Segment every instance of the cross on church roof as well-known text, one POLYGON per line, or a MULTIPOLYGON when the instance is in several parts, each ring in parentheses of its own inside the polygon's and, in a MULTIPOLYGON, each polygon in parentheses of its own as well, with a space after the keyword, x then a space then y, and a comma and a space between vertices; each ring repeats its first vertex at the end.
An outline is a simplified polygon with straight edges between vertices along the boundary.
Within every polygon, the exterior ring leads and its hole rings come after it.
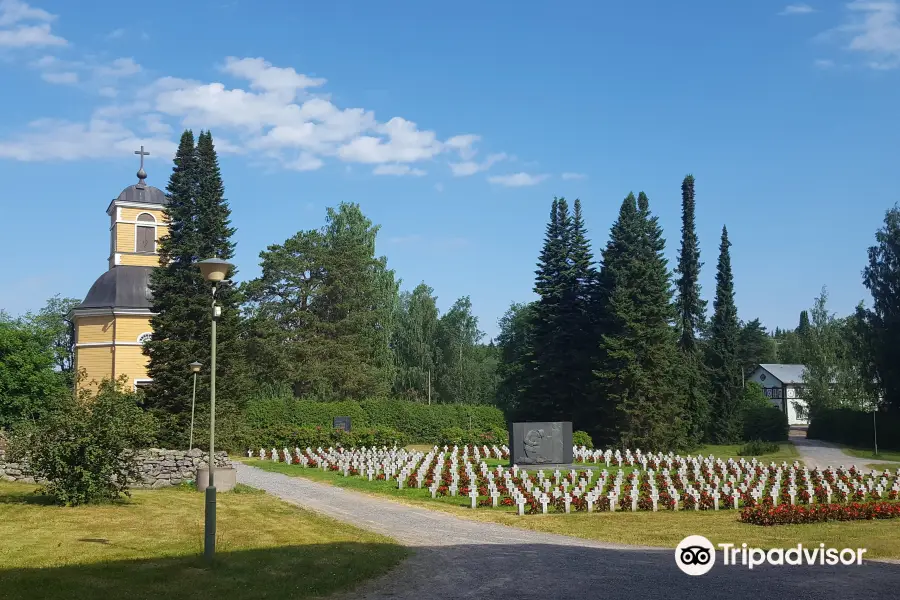
POLYGON ((139 151, 134 151, 134 154, 140 155, 140 167, 137 173, 137 177, 139 178, 138 186, 145 186, 145 179, 147 178, 147 174, 143 167, 144 163, 144 156, 149 156, 150 153, 144 151, 144 146, 142 145, 139 151))

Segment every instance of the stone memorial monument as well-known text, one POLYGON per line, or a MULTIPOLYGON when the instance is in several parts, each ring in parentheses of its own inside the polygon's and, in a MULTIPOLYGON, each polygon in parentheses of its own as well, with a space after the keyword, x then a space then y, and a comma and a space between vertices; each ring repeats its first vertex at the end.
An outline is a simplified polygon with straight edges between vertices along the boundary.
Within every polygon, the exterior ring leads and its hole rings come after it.
POLYGON ((341 429, 347 432, 351 432, 351 418, 347 416, 339 416, 333 418, 333 429, 341 429))
POLYGON ((521 422, 510 424, 510 465, 571 465, 573 460, 572 422, 521 422))

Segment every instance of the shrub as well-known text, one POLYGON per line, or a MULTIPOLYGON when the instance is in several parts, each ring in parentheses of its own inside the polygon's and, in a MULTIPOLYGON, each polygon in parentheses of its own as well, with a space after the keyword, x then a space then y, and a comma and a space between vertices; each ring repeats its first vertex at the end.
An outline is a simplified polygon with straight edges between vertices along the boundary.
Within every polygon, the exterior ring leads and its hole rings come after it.
POLYGON ((287 425, 274 425, 274 426, 243 431, 238 437, 229 437, 227 446, 237 451, 243 452, 250 448, 254 453, 261 447, 268 450, 273 447, 277 449, 288 448, 346 447, 401 446, 409 442, 404 434, 393 429, 384 427, 361 428, 348 432, 343 430, 323 427, 294 427, 287 425))
POLYGON ((871 411, 866 412, 847 408, 821 409, 812 419, 808 428, 807 437, 862 448, 874 448, 875 427, 877 429, 877 438, 879 449, 900 450, 900 413, 877 412, 874 419, 871 411))
POLYGON ((45 490, 58 504, 71 506, 112 500, 129 493, 126 487, 142 477, 133 452, 152 443, 155 430, 155 421, 137 405, 135 394, 124 391, 122 384, 107 380, 101 383, 95 395, 84 389, 77 398, 69 398, 61 402, 60 406, 36 423, 24 424, 15 430, 11 444, 12 456, 19 460, 27 460, 31 471, 36 477, 48 480, 45 490))
POLYGON ((778 451, 780 447, 778 443, 759 440, 753 440, 742 446, 738 451, 738 456, 757 456, 774 453, 778 451))
POLYGON ((465 445, 471 443, 471 437, 470 433, 460 427, 449 427, 441 430, 438 445, 457 446, 465 445))
POLYGON ((791 524, 801 524, 830 521, 845 521, 900 518, 900 503, 876 501, 875 502, 844 504, 818 504, 807 506, 801 505, 781 504, 777 506, 763 505, 747 507, 742 510, 740 518, 741 522, 758 525, 767 526, 791 524))
POLYGON ((583 446, 589 449, 594 449, 592 437, 587 432, 583 431, 574 431, 573 434, 573 445, 581 447, 583 446))
POLYGON ((772 442, 787 441, 788 437, 789 427, 787 416, 782 410, 774 405, 765 395, 761 387, 754 382, 748 382, 742 396, 741 415, 744 440, 759 440, 772 442))
POLYGON ((459 404, 440 404, 430 405, 400 400, 378 399, 359 401, 321 402, 284 397, 250 399, 242 415, 234 415, 221 425, 217 425, 217 438, 224 448, 241 452, 248 447, 258 447, 261 438, 283 438, 297 428, 318 427, 330 429, 336 416, 349 416, 352 420, 353 432, 373 428, 390 428, 409 442, 436 444, 443 441, 443 431, 449 428, 460 428, 470 435, 468 443, 507 443, 506 421, 502 412, 494 406, 459 404))

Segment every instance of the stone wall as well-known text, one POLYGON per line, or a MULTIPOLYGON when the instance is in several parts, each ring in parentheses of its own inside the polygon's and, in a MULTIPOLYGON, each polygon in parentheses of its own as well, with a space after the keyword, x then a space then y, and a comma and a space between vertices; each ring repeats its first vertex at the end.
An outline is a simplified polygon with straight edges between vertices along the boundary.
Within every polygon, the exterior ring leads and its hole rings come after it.
MULTIPOLYGON (((143 481, 132 487, 156 488, 179 484, 184 481, 196 479, 198 469, 207 467, 208 454, 198 449, 187 451, 156 449, 138 451, 138 460, 143 481)), ((30 474, 27 463, 7 462, 4 450, 0 449, 0 480, 28 483, 35 483, 35 478, 30 474)), ((231 463, 226 452, 216 452, 216 467, 228 467, 231 463)))

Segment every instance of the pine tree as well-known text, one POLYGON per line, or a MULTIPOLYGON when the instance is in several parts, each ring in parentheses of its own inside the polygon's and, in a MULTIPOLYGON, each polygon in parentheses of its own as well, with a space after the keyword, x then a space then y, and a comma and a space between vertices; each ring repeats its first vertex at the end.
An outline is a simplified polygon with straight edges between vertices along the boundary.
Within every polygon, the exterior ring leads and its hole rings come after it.
POLYGON ((677 314, 678 345, 681 352, 682 367, 681 371, 685 397, 685 418, 688 438, 694 445, 702 442, 707 430, 709 415, 709 396, 707 386, 708 380, 704 371, 699 337, 705 321, 706 301, 702 299, 699 277, 701 267, 699 242, 695 227, 695 181, 693 175, 687 175, 682 182, 682 215, 681 244, 678 256, 675 303, 677 314))
POLYGON ((520 406, 523 417, 535 420, 555 420, 559 415, 557 386, 561 378, 559 349, 564 343, 559 334, 559 319, 569 284, 566 280, 568 269, 564 238, 568 236, 568 213, 566 203, 555 198, 552 203, 550 217, 546 230, 544 244, 538 260, 534 290, 539 297, 531 313, 532 319, 531 332, 533 343, 528 354, 522 357, 525 363, 523 377, 523 398, 520 406))
POLYGON ((674 384, 673 356, 676 352, 676 341, 671 325, 674 315, 671 300, 670 276, 663 253, 664 242, 657 218, 650 213, 648 198, 642 193, 637 200, 632 193, 624 200, 603 255, 599 279, 602 331, 599 357, 595 371, 600 396, 603 400, 595 433, 604 443, 617 442, 631 446, 673 449, 683 445, 682 401, 674 384))
POLYGON ((597 298, 597 274, 584 220, 580 198, 576 199, 573 206, 569 252, 572 274, 571 278, 573 303, 571 312, 564 325, 571 330, 568 362, 570 367, 571 395, 568 402, 566 418, 571 419, 576 428, 585 429, 593 426, 596 422, 594 415, 599 406, 595 391, 596 386, 593 374, 593 366, 597 358, 599 338, 596 306, 597 298))
POLYGON ((399 395, 418 401, 426 401, 430 400, 429 381, 433 391, 438 364, 437 339, 439 316, 433 289, 421 282, 411 293, 405 291, 401 297, 392 344, 396 365, 395 392, 399 395))
MULTIPOLYGON (((206 369, 198 379, 197 400, 209 397, 210 332, 211 328, 211 286, 202 277, 195 262, 212 257, 231 259, 235 245, 229 240, 235 231, 228 224, 229 213, 211 135, 202 132, 195 147, 192 131, 185 131, 182 135, 167 188, 169 233, 159 242, 160 266, 152 271, 150 284, 153 295, 152 337, 143 350, 149 357, 148 374, 154 381, 147 391, 147 406, 163 416, 162 442, 173 445, 184 445, 187 438, 191 407, 192 383, 188 366, 192 361, 200 361, 206 369)), ((227 414, 238 407, 242 399, 243 376, 241 369, 239 295, 235 287, 220 284, 216 301, 223 311, 217 325, 217 413, 227 414)), ((208 402, 198 401, 198 417, 195 426, 195 439, 203 439, 202 429, 208 421, 208 402)))
POLYGON ((716 278, 716 294, 711 325, 711 336, 707 351, 707 360, 712 394, 710 432, 710 438, 716 443, 723 444, 738 441, 741 435, 741 426, 739 408, 742 386, 738 348, 740 328, 735 301, 733 276, 729 249, 731 245, 728 239, 727 228, 723 226, 720 247, 716 278))

